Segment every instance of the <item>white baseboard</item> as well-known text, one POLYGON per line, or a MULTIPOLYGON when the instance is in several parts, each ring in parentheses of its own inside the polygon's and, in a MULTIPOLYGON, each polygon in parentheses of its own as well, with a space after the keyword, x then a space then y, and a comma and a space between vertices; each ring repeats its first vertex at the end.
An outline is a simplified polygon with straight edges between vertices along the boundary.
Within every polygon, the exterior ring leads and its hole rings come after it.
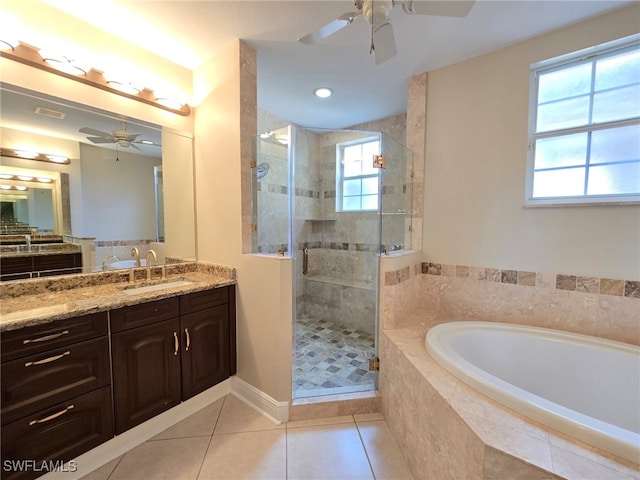
POLYGON ((231 392, 231 379, 227 379, 217 385, 131 429, 98 446, 74 459, 75 465, 75 471, 70 471, 70 464, 65 464, 63 471, 51 472, 39 478, 39 480, 77 480, 125 453, 135 447, 228 394, 231 392))
POLYGON ((231 378, 231 392, 238 398, 246 404, 254 409, 275 423, 280 424, 288 421, 289 413, 289 402, 281 402, 274 399, 265 393, 236 376, 231 378))
POLYGON ((49 472, 38 480, 77 480, 88 474, 170 427, 230 393, 275 423, 280 424, 288 420, 289 408, 289 402, 280 402, 239 378, 234 376, 190 399, 123 433, 79 456, 73 460, 74 471, 70 471, 72 466, 68 463, 59 471, 49 472))

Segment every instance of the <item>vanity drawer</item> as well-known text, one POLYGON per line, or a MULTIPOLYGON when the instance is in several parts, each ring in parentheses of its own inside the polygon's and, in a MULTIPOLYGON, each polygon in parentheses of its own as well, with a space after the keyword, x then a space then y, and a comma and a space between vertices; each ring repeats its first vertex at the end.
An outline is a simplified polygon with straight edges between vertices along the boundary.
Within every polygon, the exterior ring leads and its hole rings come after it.
POLYGON ((110 311, 111 331, 114 333, 131 329, 137 327, 147 325, 179 316, 179 297, 168 298, 134 305, 110 311))
POLYGON ((225 304, 229 302, 229 287, 222 287, 218 288, 187 294, 180 297, 180 314, 186 314, 196 312, 220 305, 225 304))
POLYGON ((96 313, 25 328, 3 332, 0 336, 1 346, 1 356, 2 362, 41 352, 61 346, 105 335, 108 333, 108 320, 107 312, 96 313))
POLYGON ((2 400, 1 415, 2 425, 9 423, 77 396, 104 386, 110 384, 109 338, 105 336, 100 338, 62 347, 12 361, 3 363, 1 367, 2 383, 2 400))
POLYGON ((35 478, 45 473, 42 462, 68 461, 112 438, 114 434, 111 401, 111 388, 107 386, 54 406, 2 427, 1 438, 2 466, 2 480, 23 480, 35 478), (27 471, 15 471, 19 460, 31 460, 31 468, 27 471), (38 471, 34 471, 33 464, 35 464, 38 471))

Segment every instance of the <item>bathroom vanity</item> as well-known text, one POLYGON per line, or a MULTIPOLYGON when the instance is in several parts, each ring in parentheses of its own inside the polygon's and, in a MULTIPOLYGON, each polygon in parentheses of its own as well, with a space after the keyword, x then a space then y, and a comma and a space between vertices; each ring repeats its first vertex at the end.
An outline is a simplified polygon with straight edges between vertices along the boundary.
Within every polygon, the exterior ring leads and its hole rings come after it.
POLYGON ((24 279, 48 276, 81 273, 83 264, 81 249, 79 245, 64 242, 62 235, 0 235, 0 281, 24 279))
POLYGON ((35 478, 91 449, 228 378, 236 372, 235 307, 235 287, 234 280, 200 272, 182 274, 180 283, 155 282, 145 289, 126 283, 106 284, 73 289, 54 294, 44 292, 22 297, 23 307, 19 307, 21 296, 4 300, 0 318, 2 407, 1 414, 2 480, 35 478), (42 301, 51 298, 49 305, 32 309, 34 300, 42 301))

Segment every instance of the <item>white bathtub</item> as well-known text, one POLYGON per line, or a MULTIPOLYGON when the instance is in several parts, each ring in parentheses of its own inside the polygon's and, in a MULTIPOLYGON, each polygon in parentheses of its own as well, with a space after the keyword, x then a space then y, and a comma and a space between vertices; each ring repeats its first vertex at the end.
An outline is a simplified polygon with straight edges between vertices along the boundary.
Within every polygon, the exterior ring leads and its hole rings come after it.
POLYGON ((588 336, 548 329, 490 322, 470 322, 443 323, 432 328, 426 334, 426 347, 434 359, 455 377, 498 402, 554 429, 633 462, 640 463, 640 347, 588 336))

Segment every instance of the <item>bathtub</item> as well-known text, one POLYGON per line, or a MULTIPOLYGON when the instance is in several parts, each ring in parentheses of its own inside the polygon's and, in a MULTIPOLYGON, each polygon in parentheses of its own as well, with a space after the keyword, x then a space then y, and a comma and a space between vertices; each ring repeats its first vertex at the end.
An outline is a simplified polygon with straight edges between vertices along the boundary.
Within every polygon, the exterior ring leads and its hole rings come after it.
POLYGON ((426 334, 426 348, 433 358, 444 368, 458 379, 494 400, 536 421, 591 445, 636 463, 640 463, 640 347, 599 338, 542 328, 490 322, 445 322, 432 328, 426 334))

